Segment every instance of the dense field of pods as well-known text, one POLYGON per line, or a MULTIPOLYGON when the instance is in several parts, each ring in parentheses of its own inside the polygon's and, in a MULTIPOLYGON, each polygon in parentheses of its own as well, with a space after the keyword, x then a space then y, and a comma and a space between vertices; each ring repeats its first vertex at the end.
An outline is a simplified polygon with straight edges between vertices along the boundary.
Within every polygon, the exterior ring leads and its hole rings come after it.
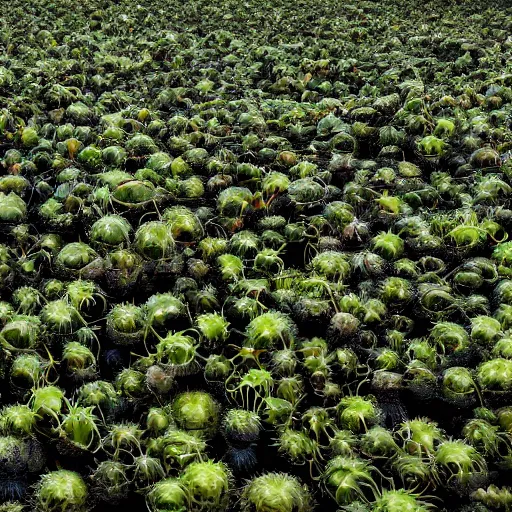
POLYGON ((185 5, 169 0, 0 0, 0 512, 93 512, 121 510, 160 512, 479 512, 512 510, 512 9, 506 1, 286 0, 190 0, 185 5))

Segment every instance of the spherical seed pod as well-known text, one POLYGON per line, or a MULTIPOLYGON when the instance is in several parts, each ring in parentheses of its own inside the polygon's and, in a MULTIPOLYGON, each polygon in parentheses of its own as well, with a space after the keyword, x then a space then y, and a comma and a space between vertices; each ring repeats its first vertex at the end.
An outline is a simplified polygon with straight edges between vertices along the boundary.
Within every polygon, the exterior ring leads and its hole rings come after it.
POLYGON ((59 299, 47 303, 43 308, 40 315, 41 319, 46 325, 47 330, 52 334, 60 335, 69 334, 75 332, 86 323, 76 308, 65 299, 59 299))
POLYGON ((267 248, 261 250, 254 259, 253 265, 253 269, 257 272, 265 273, 269 273, 273 275, 281 273, 284 268, 284 264, 283 260, 279 256, 279 251, 273 249, 267 248))
POLYGON ((156 329, 162 329, 167 326, 169 327, 181 318, 185 316, 186 310, 185 305, 182 300, 171 293, 162 293, 153 295, 148 299, 144 306, 145 314, 149 324, 156 329))
POLYGON ((105 164, 109 167, 118 168, 122 167, 126 160, 127 154, 125 150, 121 146, 115 145, 105 147, 102 151, 102 159, 105 164))
POLYGON ((330 378, 332 374, 331 364, 331 360, 323 350, 318 354, 308 355, 303 362, 305 368, 309 375, 309 379, 316 392, 321 392, 324 388, 325 384, 330 378))
POLYGON ((417 418, 412 420, 408 420, 403 423, 397 433, 403 442, 403 448, 409 453, 416 456, 431 456, 435 451, 440 443, 444 441, 444 436, 442 431, 436 423, 426 418, 417 418))
POLYGON ((331 319, 330 325, 328 331, 328 337, 331 342, 338 344, 342 342, 354 337, 358 331, 360 323, 358 319, 353 315, 349 313, 340 313, 335 314, 331 319))
POLYGON ((0 192, 0 225, 5 228, 18 223, 24 222, 27 214, 27 206, 24 200, 15 193, 11 192, 7 194, 0 192))
POLYGON ((199 512, 216 511, 226 510, 228 506, 230 498, 229 493, 231 486, 232 476, 225 463, 209 460, 204 462, 193 462, 186 467, 181 477, 185 490, 187 494, 191 510, 199 512))
POLYGON ((129 293, 137 284, 142 267, 142 259, 135 253, 125 249, 119 249, 108 254, 105 260, 105 276, 109 288, 115 292, 117 296, 123 296, 129 293))
POLYGON ((388 260, 396 259, 401 257, 404 251, 404 242, 399 236, 389 232, 381 232, 372 239, 373 250, 388 260))
POLYGON ((479 288, 483 285, 484 281, 481 275, 475 272, 467 271, 460 271, 455 274, 453 281, 458 290, 475 290, 479 288))
POLYGON ((295 369, 298 362, 297 357, 295 353, 292 349, 273 350, 272 357, 272 371, 276 374, 284 376, 291 376, 295 373, 295 369))
POLYGON ((164 338, 162 338, 156 346, 156 353, 155 357, 160 366, 167 372, 169 376, 174 377, 188 375, 195 373, 200 369, 197 361, 196 344, 195 340, 190 336, 186 336, 181 331, 174 334, 170 333, 164 338))
POLYGON ((295 180, 288 186, 288 197, 299 207, 317 202, 323 199, 326 193, 326 188, 312 178, 308 177, 295 180))
POLYGON ((138 133, 128 140, 126 144, 126 150, 131 154, 137 156, 143 156, 153 154, 157 152, 158 148, 152 138, 146 135, 138 133))
POLYGON ((275 194, 280 193, 286 192, 291 184, 291 180, 284 173, 272 171, 263 178, 262 183, 262 190, 265 195, 269 197, 275 194))
POLYGON ((175 246, 175 242, 172 234, 172 230, 170 226, 164 222, 156 221, 150 221, 140 226, 135 233, 135 245, 137 249, 142 256, 152 260, 157 260, 169 258, 173 254, 175 246))
POLYGON ((171 228, 172 237, 177 241, 184 242, 196 241, 203 236, 203 229, 201 223, 197 217, 189 208, 178 206, 174 206, 167 209, 163 212, 162 218, 171 228))
POLYGON ((119 404, 119 397, 113 385, 109 382, 101 380, 97 380, 83 384, 78 390, 77 403, 86 407, 94 407, 100 411, 100 415, 104 417, 113 413, 119 404))
MULTIPOLYGON (((173 160, 170 166, 170 170, 173 177, 177 179, 185 179, 193 175, 193 170, 191 166, 180 156, 173 160)), ((181 141, 177 138, 173 138, 172 141, 174 143, 178 143, 181 141)))
POLYGON ((4 345, 14 347, 14 349, 35 349, 38 343, 41 333, 41 321, 39 317, 28 315, 14 315, 5 325, 0 331, 0 336, 4 345))
POLYGON ((229 338, 229 322, 221 315, 217 313, 206 313, 197 317, 196 320, 197 326, 203 337, 203 341, 207 343, 208 345, 213 346, 224 343, 229 338))
POLYGON ((428 340, 421 338, 417 339, 411 341, 407 350, 407 353, 410 360, 417 360, 425 364, 429 368, 434 369, 437 362, 437 358, 438 356, 434 346, 428 340))
POLYGON ((373 360, 369 361, 376 370, 385 371, 390 371, 395 370, 401 366, 401 362, 400 357, 396 351, 386 348, 381 349, 376 349, 373 360))
POLYGON ((218 428, 219 422, 219 405, 210 394, 202 391, 192 391, 182 393, 175 398, 171 406, 173 417, 179 427, 187 431, 201 435, 207 438, 215 434, 218 428))
POLYGON ((512 432, 512 406, 506 406, 501 408, 496 411, 496 418, 498 424, 502 430, 508 433, 512 432))
POLYGON ((510 268, 512 264, 512 242, 502 242, 497 245, 494 250, 492 255, 492 259, 497 262, 497 267, 499 275, 504 277, 511 278, 511 272, 510 268))
POLYGON ((481 315, 471 319, 471 338, 473 341, 485 346, 492 346, 502 334, 500 322, 496 319, 488 316, 481 315))
POLYGON ((353 456, 358 447, 359 441, 357 436, 352 432, 348 430, 336 430, 333 435, 329 441, 329 450, 334 457, 338 455, 346 457, 353 456))
POLYGON ((399 477, 404 488, 413 490, 421 486, 427 486, 438 478, 438 473, 435 464, 432 459, 419 457, 416 455, 411 455, 403 453, 394 459, 392 466, 394 470, 399 477))
POLYGON ((27 405, 22 404, 20 405, 13 405, 5 406, 0 412, 0 430, 4 435, 9 436, 23 437, 24 436, 33 436, 36 425, 37 414, 27 405))
POLYGON ((94 379, 97 373, 96 358, 89 348, 77 342, 69 342, 64 345, 63 350, 62 360, 64 368, 68 377, 76 382, 82 382, 94 379))
POLYGON ((218 195, 217 202, 217 208, 220 214, 227 217, 239 217, 252 202, 253 198, 253 193, 248 188, 242 187, 237 187, 233 186, 224 190, 218 195))
POLYGON ((241 409, 231 409, 226 412, 222 422, 222 428, 223 434, 227 441, 231 443, 249 443, 256 442, 259 438, 262 427, 260 418, 257 413, 241 409))
POLYGON ((257 412, 268 399, 274 385, 274 380, 271 373, 266 370, 253 368, 246 373, 240 376, 238 382, 234 387, 226 386, 226 388, 233 398, 238 399, 243 408, 257 412))
POLYGON ((376 483, 371 474, 374 468, 369 461, 364 460, 357 457, 346 457, 338 455, 329 461, 322 476, 329 493, 335 500, 337 504, 342 506, 351 503, 364 494, 363 489, 368 488, 371 494, 377 498, 380 494, 379 490, 376 483))
POLYGON ((438 396, 438 382, 437 375, 424 363, 418 360, 412 360, 407 366, 404 376, 403 382, 406 390, 409 393, 420 403, 429 403, 438 396))
POLYGON ((512 280, 507 279, 503 279, 498 282, 494 289, 493 294, 496 303, 502 303, 510 305, 512 304, 512 280))
POLYGON ((353 246, 358 247, 365 243, 369 239, 371 234, 368 223, 361 221, 355 218, 354 221, 350 223, 343 229, 342 234, 342 239, 345 243, 350 244, 353 246))
POLYGON ((205 191, 203 183, 199 176, 193 176, 189 178, 178 182, 177 190, 177 194, 179 198, 195 199, 199 199, 204 196, 205 191))
POLYGON ((277 345, 288 347, 293 341, 296 328, 294 324, 287 315, 277 311, 269 311, 260 315, 251 321, 246 329, 246 333, 247 339, 245 343, 246 345, 256 349, 267 349, 275 347, 277 345))
POLYGON ((88 316, 94 316, 95 313, 102 314, 106 308, 106 300, 104 295, 98 286, 93 281, 77 280, 67 284, 66 289, 66 294, 71 304, 80 314, 88 316))
POLYGON ((59 252, 63 245, 63 242, 60 236, 54 233, 48 233, 41 236, 39 240, 39 245, 40 243, 41 248, 49 252, 53 255, 55 255, 59 252))
POLYGON ((261 310, 258 300, 252 297, 243 296, 239 299, 232 298, 228 299, 227 305, 228 303, 227 312, 228 316, 235 324, 245 326, 252 320, 256 318, 260 314, 261 310))
POLYGON ((241 504, 241 510, 244 512, 264 512, 268 510, 274 510, 277 512, 312 512, 313 508, 313 500, 309 490, 306 486, 301 484, 299 480, 295 477, 284 473, 267 473, 249 481, 245 486, 242 493, 241 504))
POLYGON ((419 269, 418 268, 417 263, 407 258, 401 258, 393 263, 395 274, 399 277, 407 279, 414 278, 418 277, 419 273, 419 269))
MULTIPOLYGON (((494 313, 494 317, 501 325, 501 331, 507 331, 512 328, 512 305, 504 304, 500 304, 494 313)), ((500 340, 499 339, 498 344, 500 340)))
POLYGON ((244 230, 236 233, 232 236, 229 242, 229 249, 234 255, 245 259, 249 259, 254 257, 260 249, 260 241, 256 234, 248 230, 244 230))
POLYGON ((167 153, 163 152, 159 152, 152 154, 146 163, 146 167, 153 170, 161 175, 168 175, 170 166, 173 160, 172 156, 167 153))
POLYGON ((207 182, 206 187, 209 192, 219 192, 228 188, 232 186, 234 182, 233 177, 227 174, 214 174, 207 182))
POLYGON ((9 372, 11 383, 16 387, 27 390, 37 385, 43 375, 44 363, 41 357, 37 354, 21 354, 14 359, 9 372))
POLYGON ((142 340, 144 332, 145 322, 145 318, 144 311, 140 307, 127 303, 123 303, 114 306, 107 316, 107 335, 116 345, 134 345, 142 340))
POLYGON ((165 408, 157 407, 151 407, 148 412, 146 420, 146 426, 148 431, 152 437, 156 437, 161 434, 165 432, 171 423, 171 419, 169 413, 165 408))
POLYGON ((435 324, 430 333, 430 338, 441 353, 448 353, 448 354, 462 350, 469 346, 469 336, 465 329, 462 326, 452 322, 440 322, 435 324))
POLYGON ((389 321, 389 325, 388 332, 392 332, 395 331, 401 334, 406 335, 410 334, 413 330, 415 325, 413 320, 409 317, 404 315, 395 314, 390 317, 389 321))
POLYGON ((4 290, 9 288, 12 284, 14 280, 15 276, 15 271, 12 265, 12 263, 8 263, 4 262, 5 263, 0 263, 0 290, 4 290))
POLYGON ((82 455, 82 450, 89 450, 94 451, 99 445, 101 437, 98 428, 99 419, 93 412, 94 407, 83 407, 79 405, 70 405, 67 414, 63 415, 60 428, 61 434, 61 443, 58 447, 61 452, 67 454, 82 455), (68 443, 62 443, 65 439, 68 443))
POLYGON ((377 299, 370 299, 364 303, 364 314, 363 319, 364 323, 368 325, 381 323, 386 317, 388 312, 385 304, 381 301, 377 299))
POLYGON ((232 373, 233 367, 232 363, 225 356, 217 354, 210 354, 207 360, 205 365, 204 372, 205 378, 209 381, 225 381, 228 376, 232 373))
POLYGON ((108 454, 112 456, 113 460, 118 460, 122 453, 140 453, 142 448, 142 443, 141 439, 144 431, 140 429, 138 424, 127 422, 125 423, 112 424, 108 426, 108 431, 107 435, 102 441, 102 447, 108 454))
POLYGON ((228 248, 228 240, 224 238, 206 237, 201 240, 198 244, 198 249, 200 252, 203 260, 207 261, 215 258, 226 252, 228 248))
POLYGON ((139 488, 147 488, 156 482, 162 480, 165 476, 165 472, 159 459, 146 455, 141 455, 134 458, 133 467, 134 465, 133 473, 133 477, 135 481, 135 485, 139 488))
POLYGON ((494 346, 492 350, 491 354, 493 358, 497 358, 512 359, 512 338, 507 337, 499 340, 494 346))
POLYGON ((481 168, 496 167, 500 165, 500 157, 496 150, 495 150, 490 147, 484 147, 478 149, 471 154, 470 158, 470 162, 473 167, 477 168, 481 168))
POLYGON ((14 308, 13 307, 11 303, 6 301, 0 301, 0 324, 2 327, 11 319, 12 319, 15 314, 14 308))
POLYGON ((57 417, 57 415, 61 413, 64 399, 64 394, 62 390, 55 386, 44 386, 34 389, 33 388, 30 404, 32 411, 43 418, 48 417, 57 417))
POLYGON ((345 254, 335 251, 326 251, 320 253, 313 258, 310 264, 312 269, 320 275, 330 280, 337 281, 342 281, 348 278, 351 272, 351 265, 345 254))
POLYGON ((317 447, 315 441, 309 437, 307 433, 303 431, 299 431, 288 428, 283 428, 277 440, 278 451, 284 455, 293 464, 299 465, 309 461, 313 460, 317 447))
POLYGON ((417 144, 418 150, 425 156, 440 156, 444 155, 447 149, 447 143, 442 139, 440 139, 432 135, 429 135, 422 138, 417 144))
POLYGON ((400 452, 400 448, 395 441, 391 432, 384 428, 379 426, 374 426, 361 436, 361 449, 363 453, 372 458, 376 457, 391 458, 400 452))
POLYGON ((276 428, 283 425, 285 423, 290 420, 294 408, 292 404, 286 400, 274 397, 268 397, 263 400, 263 407, 262 420, 266 423, 276 428))
POLYGON ((277 397, 286 400, 294 405, 302 395, 304 391, 304 383, 300 375, 293 375, 288 377, 283 377, 276 382, 277 386, 276 393, 277 397))
POLYGON ((217 297, 218 290, 209 284, 198 290, 193 290, 186 294, 189 304, 192 305, 196 313, 211 312, 220 308, 220 304, 217 297))
POLYGON ((120 372, 116 378, 115 382, 115 386, 118 392, 123 396, 134 399, 139 399, 145 396, 148 391, 146 384, 146 378, 145 374, 132 368, 126 368, 120 372))
POLYGON ((385 273, 386 267, 386 261, 379 255, 368 251, 354 254, 352 258, 352 267, 355 274, 364 278, 369 278, 380 277, 385 273))
POLYGON ((466 442, 477 449, 479 453, 485 456, 494 456, 498 454, 501 441, 500 434, 499 435, 500 426, 496 425, 492 425, 487 421, 483 419, 472 419, 467 422, 463 428, 462 433, 466 442))
POLYGON ((448 484, 453 480, 460 484, 464 484, 469 482, 480 473, 484 473, 488 470, 484 459, 475 448, 461 440, 448 440, 441 443, 438 447, 435 453, 435 461, 439 464, 447 479, 448 484))
POLYGON ((342 398, 338 405, 338 418, 342 428, 351 430, 355 432, 367 431, 368 427, 377 422, 379 417, 379 412, 373 401, 367 398, 356 396, 342 398))
POLYGON ((173 511, 185 511, 188 507, 188 497, 182 481, 177 478, 165 478, 154 485, 146 496, 146 501, 150 512, 173 511))
POLYGON ((222 254, 217 258, 217 262, 220 268, 221 276, 223 280, 228 281, 237 281, 243 276, 244 266, 242 259, 235 255, 231 254, 222 254))
POLYGON ((263 232, 267 230, 272 230, 275 234, 275 232, 282 233, 282 232, 288 224, 287 220, 284 216, 280 215, 269 215, 259 220, 258 224, 258 228, 263 232))
POLYGON ((128 245, 130 241, 129 236, 132 229, 130 223, 122 217, 118 215, 105 215, 99 219, 91 226, 90 237, 91 241, 95 243, 99 247, 118 246, 122 244, 128 245))
POLYGON ((40 293, 37 289, 28 286, 24 286, 15 290, 12 296, 12 301, 17 307, 17 312, 25 315, 29 315, 36 314, 40 308, 42 304, 42 297, 40 293))
POLYGON ((204 439, 188 432, 170 427, 163 436, 157 438, 153 444, 148 444, 148 453, 160 457, 167 472, 171 471, 176 468, 181 469, 192 462, 202 459, 204 453, 206 449, 206 443, 204 439))
POLYGON ((325 323, 332 315, 332 306, 330 302, 324 299, 308 298, 307 297, 299 298, 299 294, 294 290, 277 290, 272 294, 281 309, 294 315, 294 319, 299 325, 305 329, 312 328, 325 323))
POLYGON ((66 210, 64 203, 53 197, 51 197, 39 206, 38 211, 40 217, 47 227, 52 228, 57 228, 61 230, 69 231, 75 224, 76 216, 72 213, 66 210))
POLYGON ((100 499, 114 505, 118 503, 125 496, 129 486, 130 481, 126 473, 126 466, 118 461, 107 460, 99 463, 95 470, 91 476, 92 483, 91 494, 96 496, 100 499))
POLYGON ((477 369, 477 380, 480 386, 483 391, 508 392, 512 389, 512 361, 501 358, 496 358, 482 363, 477 369))
POLYGON ((83 242, 73 242, 64 246, 58 253, 55 260, 58 271, 65 277, 72 276, 77 277, 87 269, 88 265, 92 264, 94 260, 99 257, 93 249, 83 242))
POLYGON ((386 490, 378 497, 374 505, 373 512, 398 512, 408 510, 413 510, 416 512, 430 512, 434 506, 426 501, 421 499, 419 494, 416 494, 412 491, 408 491, 404 489, 399 489, 397 490, 386 490))
POLYGON ((87 498, 88 494, 86 485, 82 478, 78 473, 66 470, 58 470, 42 475, 35 492, 35 507, 38 512, 58 512, 64 510, 71 512, 85 512, 87 508, 87 498))
POLYGON ((270 229, 265 229, 261 234, 261 241, 266 249, 281 250, 282 246, 283 248, 287 242, 287 238, 280 233, 274 230, 270 229))
POLYGON ((380 287, 380 298, 387 306, 403 306, 413 299, 413 291, 411 283, 408 280, 397 277, 389 277, 383 281, 380 287))

